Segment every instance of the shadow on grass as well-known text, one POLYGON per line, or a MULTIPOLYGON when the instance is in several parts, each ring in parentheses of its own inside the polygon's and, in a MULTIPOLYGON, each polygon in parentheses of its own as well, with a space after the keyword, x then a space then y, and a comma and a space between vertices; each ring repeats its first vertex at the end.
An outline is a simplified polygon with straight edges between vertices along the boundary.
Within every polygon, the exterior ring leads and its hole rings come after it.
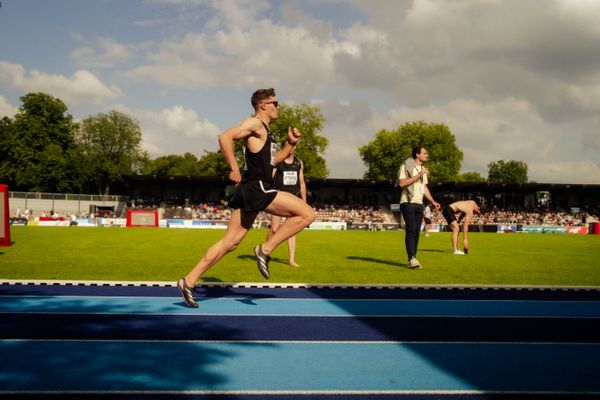
MULTIPOLYGON (((272 257, 270 261, 270 263, 275 263, 284 264, 288 265, 289 263, 287 259, 285 259, 277 257, 272 257)), ((250 255, 246 254, 247 255, 240 255, 236 257, 241 260, 252 261, 256 262, 256 258, 254 255, 250 255)))
POLYGON ((201 282, 223 282, 222 280, 214 277, 202 277, 201 280, 201 282))
POLYGON ((394 266, 407 268, 407 264, 394 261, 385 260, 368 257, 352 256, 348 256, 345 258, 352 260, 370 262, 394 266))

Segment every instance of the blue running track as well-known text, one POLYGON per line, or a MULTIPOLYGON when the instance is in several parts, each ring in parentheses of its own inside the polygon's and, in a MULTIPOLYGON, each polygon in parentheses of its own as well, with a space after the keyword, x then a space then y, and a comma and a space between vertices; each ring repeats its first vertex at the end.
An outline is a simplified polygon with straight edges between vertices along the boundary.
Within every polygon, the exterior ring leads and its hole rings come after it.
POLYGON ((0 397, 14 399, 52 398, 221 399, 543 399, 600 398, 600 290, 588 289, 414 287, 382 288, 239 287, 214 285, 197 289, 198 309, 185 308, 176 288, 155 285, 23 284, 0 284, 0 397))

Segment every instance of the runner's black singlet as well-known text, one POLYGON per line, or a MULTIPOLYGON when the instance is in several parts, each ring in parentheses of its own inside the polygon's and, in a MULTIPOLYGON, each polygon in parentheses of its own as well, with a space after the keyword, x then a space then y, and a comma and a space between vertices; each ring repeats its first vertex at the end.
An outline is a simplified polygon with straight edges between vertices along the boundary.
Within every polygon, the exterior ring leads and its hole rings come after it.
POLYGON ((301 162, 298 158, 294 157, 292 163, 288 164, 285 160, 279 164, 278 164, 274 179, 274 187, 279 190, 291 193, 299 197, 301 196, 300 185, 300 178, 301 162))
POLYGON ((253 180, 259 180, 265 182, 272 182, 272 172, 275 165, 275 155, 279 147, 275 141, 267 125, 261 121, 267 132, 267 139, 261 149, 256 153, 252 153, 244 146, 244 152, 245 162, 242 182, 245 182, 253 180))
POLYGON ((228 204, 232 209, 241 209, 241 224, 245 229, 250 229, 259 211, 265 210, 277 195, 277 190, 272 187, 272 173, 275 166, 275 155, 279 148, 271 134, 267 126, 263 121, 263 125, 267 131, 267 138, 263 146, 258 152, 254 153, 248 151, 247 147, 244 147, 244 155, 245 161, 241 184, 237 187, 235 192, 228 204))

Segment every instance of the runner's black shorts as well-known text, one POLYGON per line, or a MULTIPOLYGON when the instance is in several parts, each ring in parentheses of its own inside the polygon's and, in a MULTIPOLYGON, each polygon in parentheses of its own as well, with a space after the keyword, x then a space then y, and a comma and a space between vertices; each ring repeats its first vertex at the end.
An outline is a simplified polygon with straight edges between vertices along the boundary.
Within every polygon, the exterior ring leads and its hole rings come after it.
POLYGON ((457 221, 455 214, 453 210, 450 206, 446 206, 442 208, 442 213, 446 220, 449 226, 453 221, 457 221))
POLYGON ((251 180, 242 183, 236 190, 228 204, 232 209, 241 209, 242 226, 246 229, 250 229, 255 219, 259 212, 267 208, 275 198, 278 192, 277 190, 273 188, 272 183, 258 180, 251 180))
POLYGON ((424 220, 427 225, 431 224, 431 220, 432 222, 431 218, 424 217, 424 220))

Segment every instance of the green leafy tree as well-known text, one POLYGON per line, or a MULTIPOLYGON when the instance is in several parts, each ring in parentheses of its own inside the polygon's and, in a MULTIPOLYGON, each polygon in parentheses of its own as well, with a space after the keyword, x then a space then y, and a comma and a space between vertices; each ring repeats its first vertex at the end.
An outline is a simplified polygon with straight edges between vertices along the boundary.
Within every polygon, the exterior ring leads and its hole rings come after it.
POLYGON ((147 161, 141 170, 141 174, 162 176, 175 175, 195 176, 200 175, 198 160, 195 155, 188 152, 183 155, 171 155, 161 156, 153 160, 147 161))
POLYGON ((79 191, 81 186, 81 173, 78 150, 74 138, 74 133, 76 126, 71 115, 67 111, 67 107, 61 100, 44 93, 30 93, 20 98, 22 105, 12 121, 3 118, 2 127, 2 139, 3 155, 0 165, 0 172, 3 177, 15 185, 16 189, 32 191, 61 192, 68 192, 79 191))
POLYGON ((462 182, 485 182, 486 180, 482 175, 477 172, 467 172, 460 174, 457 179, 457 181, 462 182))
POLYGON ((120 182, 122 176, 138 172, 146 155, 141 149, 141 131, 138 121, 123 113, 114 110, 107 113, 101 113, 83 120, 78 131, 77 140, 86 168, 89 173, 86 177, 88 182, 99 194, 109 194, 111 183, 120 182))
POLYGON ((374 140, 359 148, 360 155, 367 168, 364 177, 371 180, 395 180, 400 166, 407 158, 411 157, 412 149, 418 146, 423 146, 428 150, 429 160, 426 165, 430 172, 429 181, 453 181, 457 179, 463 158, 463 153, 456 145, 454 136, 445 124, 429 124, 422 121, 417 121, 404 124, 396 130, 391 131, 383 129, 377 133, 374 140))
POLYGON ((491 182, 514 183, 524 183, 528 182, 528 168, 527 164, 521 161, 510 160, 510 161, 499 160, 488 163, 488 181, 491 182))
POLYGON ((328 139, 320 134, 323 131, 325 119, 318 108, 309 106, 304 104, 296 106, 284 104, 279 104, 279 117, 270 124, 271 130, 279 143, 282 143, 287 137, 288 127, 298 127, 302 134, 302 138, 297 147, 296 152, 296 156, 302 160, 304 164, 304 174, 306 178, 326 178, 329 173, 324 155, 329 143, 328 139))
POLYGON ((12 127, 12 120, 7 117, 3 117, 0 121, 0 183, 9 183, 8 172, 9 164, 8 166, 9 149, 11 145, 11 141, 12 133, 11 131, 12 127))
MULTIPOLYGON (((200 176, 220 176, 227 177, 229 173, 229 167, 225 161, 220 150, 219 151, 213 152, 205 151, 205 153, 199 160, 199 164, 200 176)), ((236 146, 240 146, 242 142, 237 142, 236 146)), ((239 165, 243 165, 241 160, 238 160, 239 165)), ((241 154, 241 148, 236 154, 241 154)))
POLYGON ((198 159, 196 156, 188 152, 183 155, 174 155, 160 156, 153 160, 147 160, 141 170, 141 174, 163 176, 176 176, 180 175, 187 176, 228 176, 229 169, 222 156, 220 151, 213 152, 205 151, 205 154, 198 159))

